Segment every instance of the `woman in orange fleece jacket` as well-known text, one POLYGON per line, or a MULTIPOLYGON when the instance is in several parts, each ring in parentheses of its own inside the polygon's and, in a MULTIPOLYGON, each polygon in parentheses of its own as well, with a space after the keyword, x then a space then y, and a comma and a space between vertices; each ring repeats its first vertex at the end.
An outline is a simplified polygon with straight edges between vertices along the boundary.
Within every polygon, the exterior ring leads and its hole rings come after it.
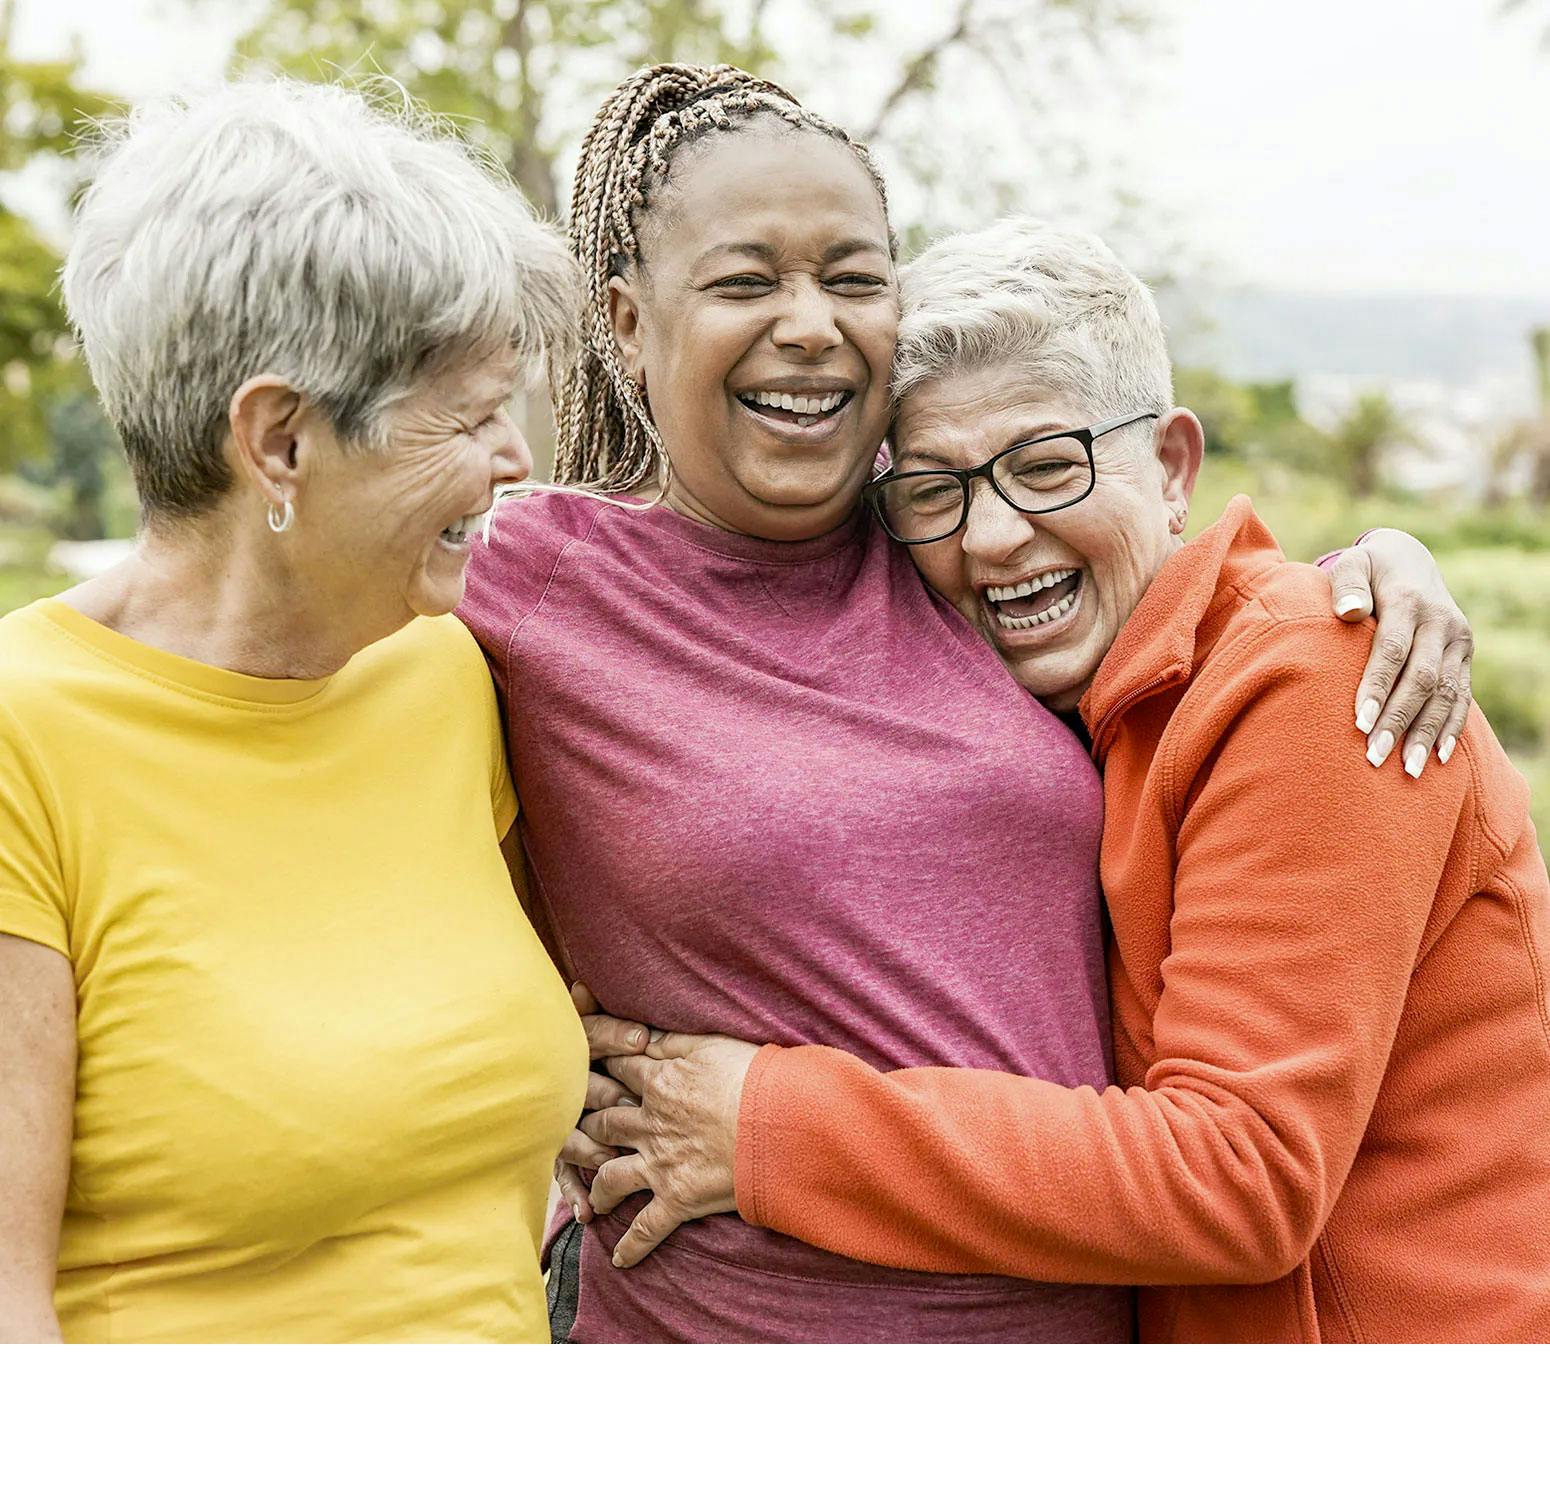
MULTIPOLYGON (((1166 350, 1150 295, 1097 241, 1021 221, 943 242, 914 265, 903 287, 896 467, 873 491, 879 516, 938 590, 984 630, 1018 680, 1056 709, 1078 709, 1105 778, 1102 870, 1113 930, 1109 956, 1118 1087, 1100 1091, 971 1070, 876 1071, 832 1048, 756 1048, 725 1038, 654 1037, 650 1055, 609 1065, 643 1102, 590 1117, 595 1138, 639 1152, 603 1167, 591 1191, 600 1210, 643 1181, 681 1217, 736 1207, 745 1218, 845 1255, 914 1270, 1008 1274, 1044 1281, 1140 1283, 1144 1340, 1550 1340, 1550 886, 1528 814, 1527 792, 1477 709, 1425 780, 1324 752, 1348 715, 1368 643, 1330 618, 1324 581, 1284 557, 1244 496, 1192 544, 1180 541, 1203 445, 1198 420, 1157 396, 1168 383, 1166 350)), ((1008 873, 1009 900, 1037 898, 1038 850, 1008 873)))

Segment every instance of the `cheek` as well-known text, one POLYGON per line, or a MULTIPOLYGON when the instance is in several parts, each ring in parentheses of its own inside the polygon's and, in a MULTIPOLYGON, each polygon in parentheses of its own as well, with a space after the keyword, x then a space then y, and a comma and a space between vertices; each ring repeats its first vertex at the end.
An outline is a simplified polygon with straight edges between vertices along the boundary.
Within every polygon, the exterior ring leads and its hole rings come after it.
POLYGON ((968 585, 966 563, 963 551, 954 538, 941 544, 910 549, 912 560, 923 579, 932 590, 962 610, 972 603, 972 591, 968 585))

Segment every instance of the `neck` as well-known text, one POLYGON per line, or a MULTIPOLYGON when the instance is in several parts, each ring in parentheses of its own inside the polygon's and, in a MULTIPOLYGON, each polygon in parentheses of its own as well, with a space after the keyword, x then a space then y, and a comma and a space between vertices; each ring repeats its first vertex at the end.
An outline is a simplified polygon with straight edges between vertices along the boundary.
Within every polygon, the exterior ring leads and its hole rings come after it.
POLYGON ((685 491, 674 479, 659 489, 657 497, 660 503, 668 509, 691 520, 734 534, 747 534, 729 523, 701 504, 685 491))
POLYGON ((144 644, 215 667, 261 678, 313 680, 329 676, 384 632, 366 633, 319 590, 309 587, 288 560, 284 542, 264 526, 262 505, 224 504, 220 511, 196 523, 144 531, 130 560, 60 597, 80 612, 144 644), (228 514, 251 515, 257 527, 230 522, 228 514))
POLYGON ((809 541, 835 531, 849 520, 860 501, 859 494, 837 515, 829 509, 836 497, 832 496, 811 505, 784 507, 770 506, 763 512, 771 518, 768 526, 751 527, 730 521, 683 488, 675 477, 658 490, 658 500, 667 508, 689 519, 731 534, 778 542, 800 542, 809 541))

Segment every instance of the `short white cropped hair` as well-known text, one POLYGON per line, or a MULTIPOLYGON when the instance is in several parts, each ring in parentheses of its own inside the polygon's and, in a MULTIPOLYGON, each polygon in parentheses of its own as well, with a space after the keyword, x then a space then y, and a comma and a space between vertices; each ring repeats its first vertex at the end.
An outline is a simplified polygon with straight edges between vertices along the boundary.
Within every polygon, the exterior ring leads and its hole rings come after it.
POLYGON ((1025 217, 1010 217, 979 231, 948 236, 930 246, 900 272, 901 317, 893 381, 899 399, 923 382, 954 373, 1011 364, 1034 385, 1070 400, 1092 422, 1141 410, 1167 411, 1172 405, 1171 367, 1161 321, 1151 292, 1098 237, 1025 217))
POLYGON ((523 359, 567 360, 580 324, 579 276, 560 233, 537 219, 506 173, 406 99, 334 85, 268 80, 225 85, 203 96, 150 103, 102 129, 62 278, 65 300, 105 408, 123 440, 147 517, 188 515, 211 507, 232 483, 221 453, 232 395, 260 372, 279 375, 327 416, 342 441, 379 446, 391 430, 390 409, 434 372, 511 348, 523 359))

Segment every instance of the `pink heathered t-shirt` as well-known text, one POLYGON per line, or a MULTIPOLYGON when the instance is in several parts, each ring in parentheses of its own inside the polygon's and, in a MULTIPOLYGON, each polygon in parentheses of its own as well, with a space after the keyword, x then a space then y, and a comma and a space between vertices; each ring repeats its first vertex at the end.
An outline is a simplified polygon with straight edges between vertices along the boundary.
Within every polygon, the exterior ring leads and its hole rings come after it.
MULTIPOLYGON (((462 615, 489 656, 503 704, 533 889, 548 911, 562 963, 613 1011, 668 1029, 843 1048, 881 1069, 935 1065, 992 1069, 1102 1088, 1111 1074, 1097 863, 1102 811, 1099 777, 1074 734, 1015 684, 985 642, 921 583, 909 559, 861 514, 832 534, 792 545, 723 533, 660 507, 635 512, 589 498, 549 492, 503 508, 488 548, 475 548, 462 615)), ((1129 1290, 900 1272, 850 1261, 723 1214, 682 1227, 637 1269, 616 1271, 609 1255, 642 1199, 632 1199, 585 1231, 573 1341, 1115 1341, 1132 1336, 1129 1290)), ((997 1142, 984 1141, 965 1171, 998 1172, 997 1142)))

